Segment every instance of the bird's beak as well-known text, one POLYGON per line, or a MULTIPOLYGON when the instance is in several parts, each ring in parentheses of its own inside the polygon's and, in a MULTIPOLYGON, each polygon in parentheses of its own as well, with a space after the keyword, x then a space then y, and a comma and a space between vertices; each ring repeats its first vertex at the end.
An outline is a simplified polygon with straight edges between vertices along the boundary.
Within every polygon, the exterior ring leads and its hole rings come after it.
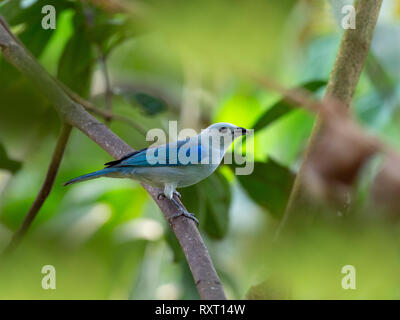
POLYGON ((235 127, 235 134, 244 135, 246 135, 248 133, 248 129, 247 131, 246 129, 241 127, 237 127, 236 129, 235 127))

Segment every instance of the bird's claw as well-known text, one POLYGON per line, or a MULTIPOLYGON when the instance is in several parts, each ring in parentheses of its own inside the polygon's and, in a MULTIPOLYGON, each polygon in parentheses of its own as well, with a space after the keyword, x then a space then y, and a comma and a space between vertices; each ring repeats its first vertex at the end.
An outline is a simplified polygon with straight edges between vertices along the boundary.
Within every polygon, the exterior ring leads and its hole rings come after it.
POLYGON ((166 195, 164 193, 160 193, 157 195, 157 199, 160 200, 162 200, 166 198, 166 195))
MULTIPOLYGON (((166 198, 166 197, 165 193, 161 192, 163 193, 159 193, 157 196, 157 198, 158 200, 162 200, 166 198)), ((178 191, 174 191, 174 194, 180 199, 181 199, 181 195, 178 191)))
MULTIPOLYGON (((184 216, 192 220, 196 223, 197 227, 199 225, 199 221, 193 214, 188 212, 184 209, 183 210, 182 206, 179 204, 180 203, 173 198, 170 200, 175 204, 179 211, 171 216, 168 220, 170 223, 175 219, 181 216, 184 216)), ((160 200, 162 200, 167 198, 165 194, 163 193, 161 193, 157 195, 157 199, 160 200)), ((179 192, 175 191, 174 190, 174 194, 176 194, 179 199, 181 199, 181 195, 179 192)))
POLYGON ((182 196, 181 195, 178 191, 174 191, 174 193, 180 200, 182 196))
POLYGON ((187 217, 195 222, 198 227, 199 223, 199 220, 191 213, 185 211, 181 211, 181 212, 176 213, 170 217, 168 219, 170 223, 175 219, 181 216, 187 217))

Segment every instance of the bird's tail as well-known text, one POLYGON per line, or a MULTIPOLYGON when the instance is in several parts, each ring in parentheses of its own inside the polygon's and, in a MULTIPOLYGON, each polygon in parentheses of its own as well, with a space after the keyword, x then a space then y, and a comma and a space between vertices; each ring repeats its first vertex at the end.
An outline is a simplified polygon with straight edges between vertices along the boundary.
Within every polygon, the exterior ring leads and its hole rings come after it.
POLYGON ((63 185, 66 186, 75 183, 89 180, 98 178, 106 175, 115 171, 116 171, 116 168, 107 168, 84 175, 83 175, 70 180, 63 185))

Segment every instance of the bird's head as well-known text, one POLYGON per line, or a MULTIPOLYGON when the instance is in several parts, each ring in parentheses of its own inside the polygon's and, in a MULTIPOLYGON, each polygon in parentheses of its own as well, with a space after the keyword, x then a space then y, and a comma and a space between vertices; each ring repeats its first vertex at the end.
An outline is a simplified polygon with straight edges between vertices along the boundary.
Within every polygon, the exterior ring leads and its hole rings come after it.
POLYGON ((230 123, 220 122, 221 123, 216 123, 211 125, 206 129, 203 132, 207 134, 214 135, 225 136, 229 136, 235 138, 240 137, 238 136, 246 135, 248 132, 245 128, 239 127, 235 125, 230 123))
POLYGON ((202 131, 201 136, 206 137, 212 137, 213 143, 220 143, 221 146, 225 151, 235 139, 241 136, 248 134, 248 130, 230 123, 220 122, 221 123, 216 123, 209 126, 209 127, 202 131))

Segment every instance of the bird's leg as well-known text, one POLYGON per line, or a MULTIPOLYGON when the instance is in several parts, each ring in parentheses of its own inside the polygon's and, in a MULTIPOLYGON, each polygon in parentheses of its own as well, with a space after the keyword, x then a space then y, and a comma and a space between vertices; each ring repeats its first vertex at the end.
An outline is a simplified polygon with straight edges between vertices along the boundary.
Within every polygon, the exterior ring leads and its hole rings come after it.
MULTIPOLYGON (((198 226, 199 224, 199 220, 191 213, 187 212, 187 210, 183 208, 181 204, 172 197, 170 200, 174 203, 177 208, 180 211, 174 214, 168 219, 169 221, 170 222, 176 218, 177 218, 180 216, 184 216, 188 218, 193 220, 198 226)), ((167 198, 165 194, 166 193, 159 193, 157 197, 158 200, 162 200, 166 198, 167 198)), ((181 194, 176 191, 174 193, 178 196, 179 200, 181 198, 181 194)))
POLYGON ((169 218, 170 223, 173 219, 180 217, 178 216, 184 216, 188 218, 193 220, 196 224, 197 225, 199 225, 199 221, 193 214, 188 212, 180 203, 173 198, 170 200, 176 205, 179 210, 180 211, 176 213, 169 218))

